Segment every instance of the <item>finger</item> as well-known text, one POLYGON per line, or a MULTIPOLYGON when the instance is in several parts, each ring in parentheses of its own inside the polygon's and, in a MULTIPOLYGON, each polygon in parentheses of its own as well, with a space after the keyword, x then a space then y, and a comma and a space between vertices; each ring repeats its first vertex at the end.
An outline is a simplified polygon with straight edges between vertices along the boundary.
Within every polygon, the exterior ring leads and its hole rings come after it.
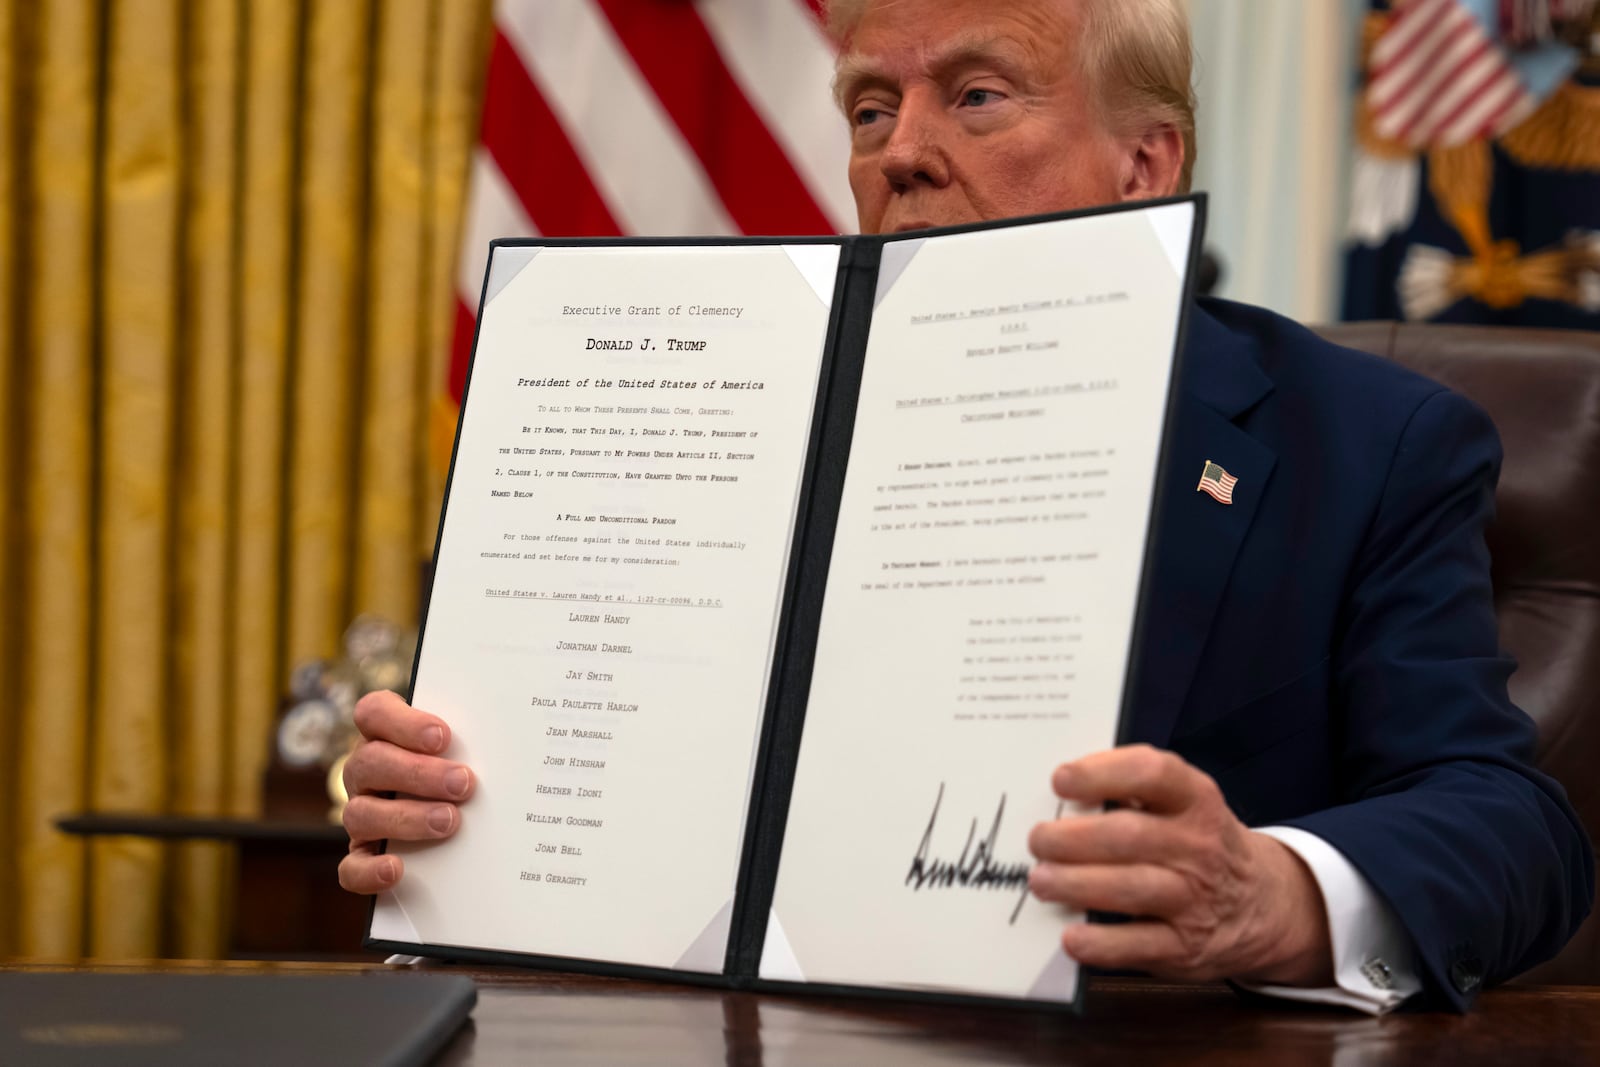
POLYGON ((1213 780, 1175 754, 1144 745, 1132 745, 1097 753, 1058 767, 1053 775, 1052 786, 1059 797, 1084 803, 1131 802, 1147 810, 1173 814, 1181 812, 1219 792, 1213 780))
POLYGON ((368 741, 359 745, 346 762, 344 774, 347 795, 354 797, 365 793, 396 792, 423 799, 462 802, 470 796, 476 782, 469 768, 460 763, 410 752, 384 741, 368 741))
POLYGON ((403 872, 403 864, 399 857, 391 855, 377 855, 371 845, 355 846, 341 861, 338 872, 340 885, 347 891, 362 894, 373 894, 387 890, 397 883, 403 872))
POLYGON ((1052 820, 1037 824, 1029 834, 1028 848, 1039 861, 1066 864, 1113 864, 1146 863, 1164 865, 1191 852, 1191 838, 1175 821, 1163 816, 1128 809, 1052 820))
POLYGON ((1079 923, 1069 926, 1062 935, 1062 945, 1067 954, 1083 965, 1108 969, 1134 969, 1168 977, 1212 977, 1200 974, 1174 927, 1160 922, 1147 921, 1113 924, 1079 923))
POLYGON ((343 811, 343 825, 354 843, 388 839, 414 841, 436 840, 452 835, 459 826, 459 810, 452 804, 410 799, 390 799, 364 794, 351 797, 343 811))
POLYGON ((411 706, 395 693, 388 691, 376 691, 365 695, 358 701, 354 710, 354 722, 361 734, 369 740, 383 740, 418 753, 441 754, 449 744, 450 732, 447 724, 439 717, 411 706))
POLYGON ((1182 877, 1175 872, 1152 864, 1108 865, 1069 865, 1041 863, 1031 871, 1029 881, 1030 890, 1040 899, 1060 903, 1078 911, 1099 910, 1142 916, 1168 917, 1178 914, 1189 902, 1191 894, 1182 877))

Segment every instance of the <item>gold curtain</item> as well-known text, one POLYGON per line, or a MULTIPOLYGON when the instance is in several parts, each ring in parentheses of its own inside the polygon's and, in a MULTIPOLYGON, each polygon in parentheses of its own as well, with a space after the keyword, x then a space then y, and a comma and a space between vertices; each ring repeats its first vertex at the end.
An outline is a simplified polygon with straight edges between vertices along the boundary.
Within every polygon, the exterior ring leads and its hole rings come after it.
POLYGON ((334 653, 342 627, 361 611, 414 622, 419 563, 431 546, 439 485, 428 459, 428 407, 445 382, 458 228, 487 47, 489 0, 43 0, 0 7, 0 618, 0 954, 64 958, 218 954, 229 894, 229 857, 217 846, 99 838, 91 845, 55 830, 56 817, 86 810, 245 816, 257 812, 276 705, 293 662, 334 653))

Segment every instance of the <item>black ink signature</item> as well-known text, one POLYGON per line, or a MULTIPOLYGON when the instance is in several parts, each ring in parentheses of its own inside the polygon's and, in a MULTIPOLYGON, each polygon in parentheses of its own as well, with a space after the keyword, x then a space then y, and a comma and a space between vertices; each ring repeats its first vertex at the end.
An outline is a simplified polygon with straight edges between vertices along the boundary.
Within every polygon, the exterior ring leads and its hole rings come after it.
POLYGON ((999 864, 995 863, 995 849, 1005 808, 1006 795, 1002 794, 988 834, 973 847, 978 824, 978 817, 973 817, 966 842, 958 860, 929 859, 930 846, 944 791, 945 784, 941 782, 932 813, 905 880, 914 890, 951 888, 994 889, 1022 889, 1010 919, 1013 925, 1028 894, 1028 879, 1031 863, 999 864))

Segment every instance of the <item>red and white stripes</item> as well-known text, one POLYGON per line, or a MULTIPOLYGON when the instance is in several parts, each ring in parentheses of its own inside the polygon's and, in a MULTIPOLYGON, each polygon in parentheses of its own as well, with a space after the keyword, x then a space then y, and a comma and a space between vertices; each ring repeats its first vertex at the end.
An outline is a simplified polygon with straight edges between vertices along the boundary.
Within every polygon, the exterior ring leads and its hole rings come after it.
POLYGON ((1409 0, 1397 7, 1391 27, 1374 45, 1368 93, 1376 134, 1420 148, 1454 146, 1480 138, 1498 136, 1521 122, 1538 104, 1520 79, 1502 48, 1475 17, 1456 0, 1409 0))
POLYGON ((489 239, 507 236, 597 236, 623 234, 800 234, 845 232, 853 227, 854 209, 845 180, 849 133, 827 90, 834 52, 820 25, 816 0, 498 0, 478 152, 474 154, 458 276, 458 315, 449 386, 460 397, 489 239))

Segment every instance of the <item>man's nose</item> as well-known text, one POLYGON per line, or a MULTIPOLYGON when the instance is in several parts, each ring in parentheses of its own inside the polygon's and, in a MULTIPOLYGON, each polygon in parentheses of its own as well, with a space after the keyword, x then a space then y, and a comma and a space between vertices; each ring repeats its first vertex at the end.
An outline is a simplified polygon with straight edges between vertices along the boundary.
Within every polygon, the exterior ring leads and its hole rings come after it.
POLYGON ((898 193, 917 185, 944 186, 949 178, 944 111, 938 101, 928 94, 914 93, 903 97, 897 112, 894 127, 880 158, 881 171, 898 193))

